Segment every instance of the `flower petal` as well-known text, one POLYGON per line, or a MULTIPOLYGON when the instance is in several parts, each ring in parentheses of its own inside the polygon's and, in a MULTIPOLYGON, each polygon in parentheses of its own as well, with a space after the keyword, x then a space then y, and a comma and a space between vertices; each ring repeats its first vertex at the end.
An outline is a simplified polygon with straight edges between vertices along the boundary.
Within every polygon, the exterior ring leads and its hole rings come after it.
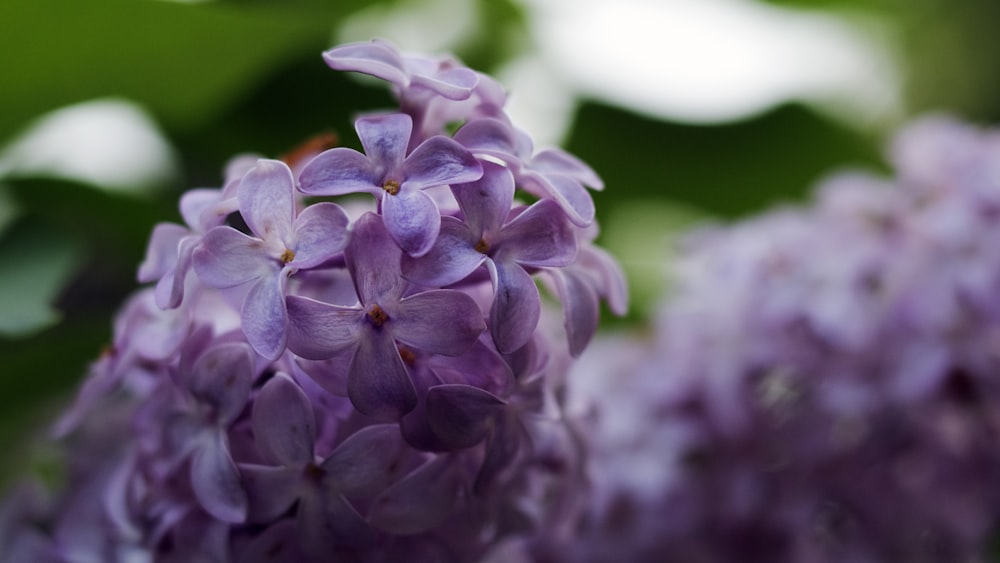
POLYGON ((458 129, 453 137, 456 142, 474 152, 483 152, 507 161, 516 160, 514 156, 517 149, 517 141, 514 133, 510 125, 501 120, 493 118, 482 118, 468 122, 458 129))
POLYGON ((300 487, 302 467, 276 467, 259 465, 241 464, 239 468, 243 486, 246 492, 248 500, 247 521, 251 523, 266 523, 274 520, 286 512, 298 498, 300 487))
POLYGON ((191 463, 191 484, 198 502, 208 513, 222 521, 232 523, 241 523, 245 521, 248 507, 248 502, 246 494, 242 487, 239 472, 230 455, 223 432, 218 431, 207 433, 202 444, 194 452, 191 463))
POLYGON ((199 188, 186 191, 180 198, 179 206, 181 215, 187 225, 195 232, 203 232, 222 223, 223 218, 209 211, 222 201, 222 190, 216 189, 199 188))
POLYGON ((487 443, 485 457, 476 478, 473 488, 475 494, 482 495, 497 479, 501 477, 506 469, 512 467, 517 467, 530 445, 530 439, 525 428, 517 417, 508 410, 499 416, 487 443))
POLYGON ((368 515, 368 521, 374 526, 391 533, 408 535, 427 531, 441 524, 450 513, 458 496, 460 484, 454 461, 449 455, 441 455, 428 462, 388 489, 375 500, 368 515))
POLYGON ((560 174, 568 176, 598 191, 603 190, 604 184, 598 175, 586 164, 575 156, 560 149, 547 149, 541 151, 531 159, 530 168, 535 171, 545 174, 560 174))
POLYGON ((215 408, 217 424, 223 426, 234 420, 247 403, 251 390, 253 371, 253 358, 250 350, 244 343, 225 343, 214 346, 201 355, 195 363, 190 376, 182 380, 187 386, 191 394, 200 401, 215 408))
POLYGON ((351 238, 345 253, 345 261, 353 279, 358 296, 364 306, 387 298, 395 301, 402 292, 406 282, 401 278, 400 261, 402 252, 386 230, 382 217, 373 213, 366 213, 356 221, 351 238))
POLYGON ((429 89, 447 99, 459 101, 468 99, 479 79, 478 74, 470 69, 462 67, 454 67, 427 74, 412 72, 410 78, 412 86, 418 86, 429 89))
POLYGON ((303 552, 299 536, 298 526, 294 521, 287 519, 279 521, 260 533, 241 550, 238 557, 233 560, 245 563, 300 563, 307 560, 307 555, 303 552))
MULTIPOLYGON (((363 117, 356 120, 355 127, 367 157, 373 162, 391 175, 404 161, 406 148, 408 146, 412 129, 412 119, 409 115, 401 113, 363 117)), ((392 178, 400 182, 403 178, 392 178)))
POLYGON ((370 497, 380 493, 412 467, 416 453, 403 441, 397 424, 373 424, 355 432, 344 440, 321 465, 326 474, 326 483, 331 487, 349 496, 360 497, 370 497))
POLYGON ((577 226, 584 227, 592 224, 595 216, 595 206, 589 192, 574 178, 561 174, 526 174, 521 179, 521 184, 524 189, 541 197, 551 198, 558 203, 569 219, 577 226))
POLYGON ((348 380, 348 395, 355 408, 363 414, 383 419, 397 420, 415 407, 417 402, 417 396, 413 385, 409 378, 390 331, 372 329, 358 339, 358 347, 352 360, 348 380))
POLYGON ((203 238, 202 243, 193 253, 193 266, 198 276, 206 286, 214 288, 225 288, 237 286, 277 270, 277 264, 267 254, 262 241, 248 236, 228 226, 221 226, 210 229, 203 238))
POLYGON ((287 296, 286 301, 289 320, 287 334, 287 345, 290 350, 301 357, 313 360, 327 359, 357 344, 357 327, 364 313, 356 308, 348 308, 329 304, 299 296, 287 296))
MULTIPOLYGON (((313 557, 312 561, 331 561, 331 553, 336 553, 337 548, 350 547, 361 547, 373 543, 376 539, 375 532, 364 520, 354 507, 336 490, 325 491, 317 489, 308 495, 304 495, 299 504, 297 518, 297 523, 301 548, 313 557)), ((334 562, 340 558, 333 557, 334 562)))
POLYGON ((401 176, 401 183, 410 189, 421 189, 441 185, 470 182, 480 178, 483 172, 482 166, 472 153, 450 138, 439 135, 429 138, 415 148, 405 160, 399 172, 401 176))
POLYGON ((597 330, 600 312, 597 293, 587 280, 575 274, 570 270, 563 271, 554 269, 548 272, 554 281, 564 312, 564 326, 568 340, 570 355, 577 358, 586 347, 597 330))
POLYGON ((550 200, 542 200, 532 205, 502 229, 496 238, 493 256, 498 260, 513 260, 523 265, 540 267, 565 266, 571 263, 575 257, 577 250, 576 237, 572 227, 566 219, 565 215, 556 203, 550 200))
POLYGON ((452 217, 442 217, 440 233, 429 252, 417 258, 404 254, 401 263, 402 275, 411 281, 425 286, 438 288, 461 281, 482 264, 485 255, 475 250, 474 246, 478 239, 473 241, 473 235, 467 225, 452 217))
POLYGON ((505 402, 489 392, 468 385, 454 384, 434 386, 428 390, 426 401, 427 416, 429 424, 435 433, 445 444, 455 449, 464 449, 474 446, 484 439, 494 424, 494 419, 500 412, 505 402))
POLYGON ((513 175, 506 167, 490 162, 483 162, 483 175, 479 180, 469 183, 452 185, 452 191, 465 217, 465 223, 471 227, 472 232, 480 234, 496 231, 500 228, 511 209, 515 190, 513 175))
POLYGON ((507 363, 492 347, 485 344, 481 337, 470 349, 461 355, 452 357, 439 355, 432 356, 427 359, 427 364, 441 383, 461 383, 471 385, 501 396, 507 394, 513 384, 513 373, 507 363))
POLYGON ((248 341, 257 353, 269 360, 277 359, 285 349, 288 318, 285 302, 284 289, 284 280, 288 278, 283 271, 276 275, 263 277, 252 286, 243 303, 241 314, 242 329, 248 341))
POLYGON ((494 280, 495 294, 489 317, 489 326, 491 334, 499 352, 506 354, 513 352, 527 343, 536 328, 540 315, 540 297, 539 292, 531 276, 518 264, 488 261, 494 280))
POLYGON ((404 70, 403 59, 392 45, 384 41, 374 40, 366 42, 350 43, 338 46, 323 53, 323 59, 330 67, 336 70, 353 71, 364 73, 387 81, 399 87, 406 87, 409 82, 408 75, 404 70))
POLYGON ((294 181, 291 170, 282 161, 262 159, 243 176, 237 192, 240 213, 246 223, 257 236, 266 241, 277 241, 286 244, 291 240, 293 220, 295 216, 294 181))
POLYGON ((192 267, 194 251, 199 243, 198 236, 189 236, 181 240, 178 251, 177 261, 175 267, 165 275, 157 284, 155 292, 155 298, 157 306, 163 309, 178 308, 183 298, 184 290, 188 272, 192 267))
POLYGON ((252 427, 255 441, 260 452, 268 462, 289 466, 303 466, 314 461, 314 444, 316 437, 316 423, 312 407, 306 395, 290 377, 280 371, 264 385, 255 399, 252 414, 252 427))
POLYGON ((348 148, 338 147, 322 152, 307 163, 299 174, 300 191, 309 195, 341 195, 359 192, 380 192, 382 179, 378 166, 363 154, 348 148))
POLYGON ((400 301, 391 320, 393 336, 399 341, 424 351, 451 356, 456 356, 468 350, 476 341, 485 328, 481 312, 475 300, 466 294, 455 290, 431 290, 410 296, 400 301))
POLYGON ((177 261, 179 244, 182 239, 189 234, 188 229, 174 223, 161 223, 154 226, 147 248, 146 255, 138 270, 137 278, 140 283, 145 283, 160 279, 169 271, 173 269, 177 261))
POLYGON ((423 191, 405 189, 400 191, 395 195, 387 195, 382 201, 385 226, 392 238, 404 252, 412 256, 420 256, 429 252, 438 236, 441 220, 440 213, 432 198, 423 191))
POLYGON ((344 250, 348 241, 347 230, 349 219, 345 211, 338 205, 327 201, 309 206, 297 218, 294 225, 294 258, 291 265, 297 268, 312 268, 335 256, 344 250))

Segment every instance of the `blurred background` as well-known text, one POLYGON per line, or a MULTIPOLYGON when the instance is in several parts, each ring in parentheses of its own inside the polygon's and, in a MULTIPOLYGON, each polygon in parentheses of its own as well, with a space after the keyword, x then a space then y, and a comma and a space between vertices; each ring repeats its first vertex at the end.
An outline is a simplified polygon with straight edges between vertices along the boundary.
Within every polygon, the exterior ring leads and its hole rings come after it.
POLYGON ((493 74, 509 88, 513 122, 533 135, 537 146, 560 145, 587 161, 604 179, 608 189, 595 195, 604 245, 623 261, 633 294, 631 313, 608 324, 640 325, 664 289, 664 270, 677 234, 699 222, 731 220, 772 206, 802 201, 819 178, 843 167, 885 169, 882 148, 895 126, 916 115, 937 110, 987 125, 1000 117, 1000 4, 992 0, 426 0, 203 0, 4 0, 0 5, 0 447, 0 485, 34 456, 31 444, 73 394, 88 365, 110 341, 112 315, 136 285, 135 274, 154 223, 179 220, 177 196, 192 187, 218 187, 227 158, 245 151, 276 157, 319 132, 334 131, 344 145, 358 146, 351 123, 355 113, 392 104, 384 86, 326 68, 319 54, 337 43, 383 37, 412 52, 452 52, 473 68, 493 74))

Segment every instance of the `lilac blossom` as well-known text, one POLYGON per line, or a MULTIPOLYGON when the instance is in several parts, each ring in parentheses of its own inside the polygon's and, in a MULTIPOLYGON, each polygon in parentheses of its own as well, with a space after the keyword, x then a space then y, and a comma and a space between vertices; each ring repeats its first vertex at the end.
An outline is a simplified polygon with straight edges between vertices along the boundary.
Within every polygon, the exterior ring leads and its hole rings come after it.
POLYGON ((418 256, 426 253, 437 237, 440 227, 440 213, 436 204, 423 190, 438 186, 475 180, 482 175, 482 166, 471 154, 451 139, 443 136, 431 137, 407 155, 407 146, 412 126, 412 119, 403 113, 357 119, 356 128, 366 154, 343 148, 336 148, 323 152, 308 163, 299 176, 303 193, 314 195, 340 195, 362 191, 370 193, 379 198, 388 231, 399 246, 409 254, 418 256))
POLYGON ((288 277, 300 269, 316 267, 341 252, 346 244, 347 215, 334 203, 315 204, 296 215, 294 193, 294 179, 288 167, 279 161, 262 160, 242 179, 238 195, 240 212, 255 237, 248 236, 231 227, 224 226, 216 227, 206 233, 199 248, 194 252, 194 268, 202 282, 209 287, 224 288, 251 284, 241 310, 242 327, 254 349, 268 359, 275 359, 284 350, 287 319, 284 298, 288 277))

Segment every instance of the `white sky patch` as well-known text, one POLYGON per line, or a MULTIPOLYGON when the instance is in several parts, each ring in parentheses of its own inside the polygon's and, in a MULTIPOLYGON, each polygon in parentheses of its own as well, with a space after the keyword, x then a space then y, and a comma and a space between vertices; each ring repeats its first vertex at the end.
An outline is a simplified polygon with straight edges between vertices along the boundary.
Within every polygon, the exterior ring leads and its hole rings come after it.
POLYGON ((139 191, 168 182, 176 175, 176 155, 146 113, 134 104, 119 100, 107 99, 86 102, 59 109, 42 116, 26 131, 0 152, 0 175, 46 175, 79 180, 110 190, 139 191))

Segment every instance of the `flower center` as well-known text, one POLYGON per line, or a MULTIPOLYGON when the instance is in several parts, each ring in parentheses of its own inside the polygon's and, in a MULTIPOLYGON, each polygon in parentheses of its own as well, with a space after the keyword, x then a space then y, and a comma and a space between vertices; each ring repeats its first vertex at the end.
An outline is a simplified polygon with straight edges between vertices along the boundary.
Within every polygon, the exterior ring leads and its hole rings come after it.
POLYGON ((389 179, 384 183, 383 188, 389 195, 397 195, 400 189, 400 184, 398 181, 389 179))
POLYGON ((380 327, 389 319, 388 315, 383 311, 379 305, 375 304, 367 311, 367 316, 376 327, 380 327))
POLYGON ((398 351, 401 358, 406 365, 410 367, 414 367, 416 363, 416 355, 413 351, 406 347, 402 346, 398 346, 398 351))
POLYGON ((474 245, 474 249, 478 252, 482 254, 486 254, 489 249, 489 245, 482 238, 474 245))
POLYGON ((326 473, 324 469, 314 463, 310 463, 304 468, 303 473, 305 478, 313 482, 318 482, 322 480, 326 473))
POLYGON ((295 252, 291 250, 286 248, 280 256, 280 260, 285 264, 292 262, 295 258, 295 252))

